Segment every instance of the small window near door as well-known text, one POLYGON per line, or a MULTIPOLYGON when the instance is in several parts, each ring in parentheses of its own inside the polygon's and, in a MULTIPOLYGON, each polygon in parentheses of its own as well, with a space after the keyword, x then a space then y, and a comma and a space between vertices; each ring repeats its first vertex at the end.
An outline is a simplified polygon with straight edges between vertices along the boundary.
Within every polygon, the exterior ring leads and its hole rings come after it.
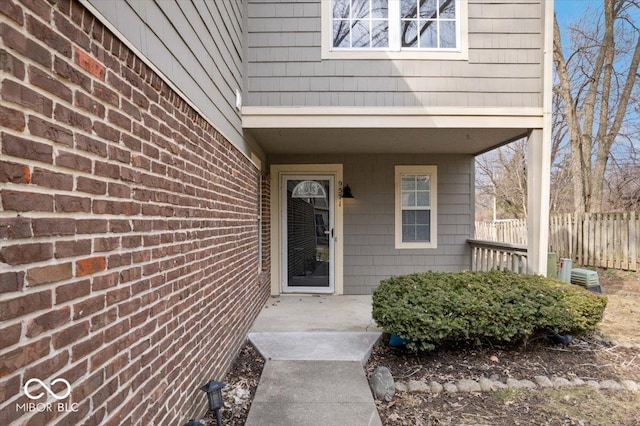
POLYGON ((437 166, 396 166, 395 171, 395 220, 396 224, 395 235, 396 249, 411 248, 437 248, 437 166))

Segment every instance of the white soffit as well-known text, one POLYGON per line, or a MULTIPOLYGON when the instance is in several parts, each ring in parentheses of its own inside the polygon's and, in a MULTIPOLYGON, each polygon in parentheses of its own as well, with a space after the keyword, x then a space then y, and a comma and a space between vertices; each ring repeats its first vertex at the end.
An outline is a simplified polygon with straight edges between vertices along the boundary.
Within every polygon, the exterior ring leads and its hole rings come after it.
POLYGON ((317 154, 380 153, 421 153, 444 154, 478 154, 489 150, 508 142, 526 136, 528 129, 517 128, 380 128, 263 128, 259 129, 247 129, 259 142, 265 151, 270 154, 317 154))

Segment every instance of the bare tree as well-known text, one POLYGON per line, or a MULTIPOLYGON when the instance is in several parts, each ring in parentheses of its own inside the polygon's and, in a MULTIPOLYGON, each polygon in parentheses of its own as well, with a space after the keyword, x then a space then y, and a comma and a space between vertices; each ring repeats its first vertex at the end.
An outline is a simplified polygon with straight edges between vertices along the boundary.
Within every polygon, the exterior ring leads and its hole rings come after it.
POLYGON ((625 211, 640 211, 640 161, 639 154, 634 145, 629 145, 618 155, 613 157, 608 168, 605 181, 604 200, 605 207, 610 210, 625 211))
POLYGON ((562 98, 557 90, 554 90, 552 98, 553 104, 552 129, 551 164, 550 197, 550 211, 554 213, 565 213, 573 211, 573 197, 571 167, 571 153, 567 141, 568 128, 567 123, 562 112, 562 98))
MULTIPOLYGON (((476 166, 476 207, 478 215, 484 218, 488 217, 494 208, 494 198, 498 216, 505 218, 522 218, 526 216, 526 175, 525 170, 526 164, 516 161, 516 157, 522 159, 526 154, 526 140, 520 140, 477 157, 476 166)), ((570 151, 567 142, 568 127, 562 112, 562 99, 556 90, 553 94, 553 110, 551 158, 550 210, 555 214, 573 212, 573 199, 570 151)))
POLYGON ((638 0, 603 0, 602 14, 588 11, 580 22, 569 29, 571 39, 570 54, 565 58, 558 21, 554 18, 554 61, 559 82, 556 88, 561 97, 562 111, 566 123, 571 155, 570 159, 573 182, 574 209, 577 213, 598 211, 602 208, 604 183, 608 164, 612 154, 612 148, 624 125, 629 105, 638 93, 636 82, 640 60, 640 29, 638 25, 640 14, 638 0))
POLYGON ((494 208, 490 205, 495 199, 495 207, 503 218, 527 218, 527 212, 526 140, 519 140, 478 157, 476 161, 478 195, 485 204, 485 208, 494 208))

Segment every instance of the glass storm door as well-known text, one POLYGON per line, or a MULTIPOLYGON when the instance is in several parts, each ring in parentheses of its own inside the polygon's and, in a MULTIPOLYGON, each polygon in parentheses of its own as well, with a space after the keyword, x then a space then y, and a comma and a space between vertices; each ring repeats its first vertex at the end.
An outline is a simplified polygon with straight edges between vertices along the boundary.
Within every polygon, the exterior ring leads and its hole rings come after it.
POLYGON ((330 175, 284 175, 282 179, 282 240, 282 264, 283 292, 323 293, 334 293, 334 178, 330 175))

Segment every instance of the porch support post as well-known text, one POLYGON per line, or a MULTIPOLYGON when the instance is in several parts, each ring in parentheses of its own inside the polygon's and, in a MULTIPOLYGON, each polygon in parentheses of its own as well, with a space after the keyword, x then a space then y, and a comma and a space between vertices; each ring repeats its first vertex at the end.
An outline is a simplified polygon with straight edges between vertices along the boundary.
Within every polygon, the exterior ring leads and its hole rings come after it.
POLYGON ((549 232, 550 164, 550 139, 545 138, 545 132, 541 129, 533 129, 528 138, 527 184, 528 228, 528 246, 527 273, 545 275, 547 271, 547 264, 549 232))

